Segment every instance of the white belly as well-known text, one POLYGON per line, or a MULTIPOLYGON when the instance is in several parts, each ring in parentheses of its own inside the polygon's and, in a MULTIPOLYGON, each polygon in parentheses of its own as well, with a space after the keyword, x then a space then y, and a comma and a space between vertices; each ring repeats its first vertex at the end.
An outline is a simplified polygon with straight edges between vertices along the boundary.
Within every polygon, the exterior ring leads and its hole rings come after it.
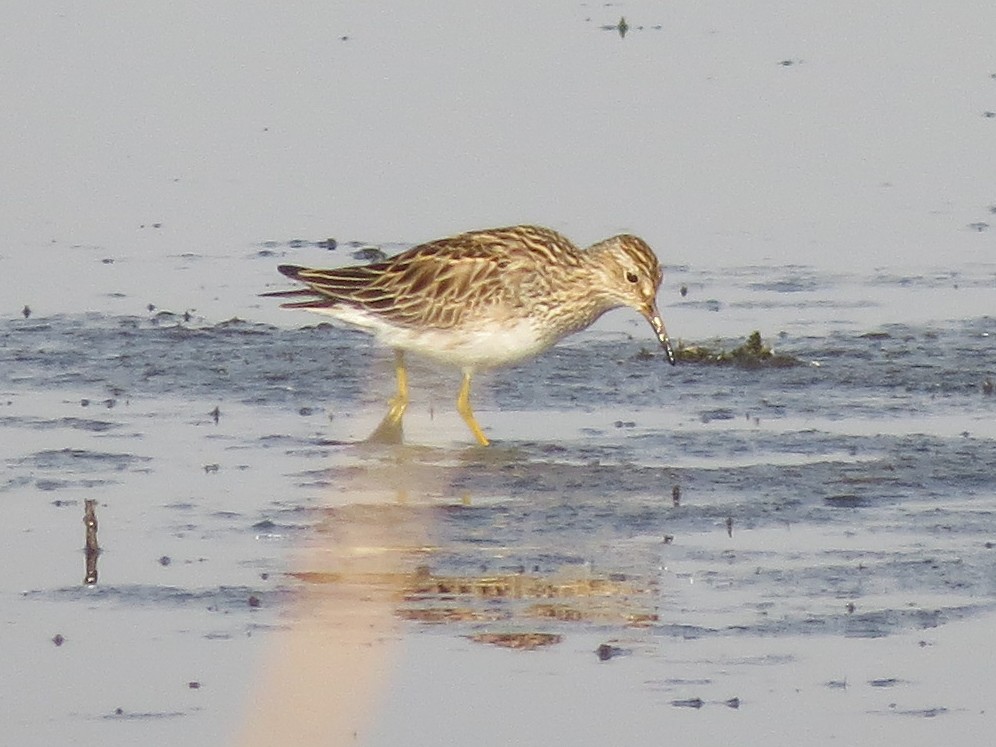
POLYGON ((419 354, 464 369, 483 369, 510 364, 533 356, 551 347, 553 341, 539 337, 533 323, 525 320, 493 326, 483 329, 470 329, 463 327, 446 330, 431 329, 420 331, 386 325, 379 319, 346 307, 336 307, 332 309, 316 310, 371 333, 380 341, 391 347, 419 354))

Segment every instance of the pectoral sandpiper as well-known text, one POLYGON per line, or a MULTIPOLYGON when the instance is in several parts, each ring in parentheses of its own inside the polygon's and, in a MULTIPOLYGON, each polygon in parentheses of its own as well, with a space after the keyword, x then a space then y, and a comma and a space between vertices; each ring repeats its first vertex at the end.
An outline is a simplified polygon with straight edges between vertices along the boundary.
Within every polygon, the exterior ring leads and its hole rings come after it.
POLYGON ((585 329, 607 311, 626 305, 648 319, 672 366, 676 360, 655 298, 664 275, 655 254, 643 240, 633 235, 617 235, 581 251, 565 237, 550 229, 526 225, 469 232, 420 245, 379 263, 333 269, 315 269, 285 264, 276 268, 284 275, 305 284, 307 288, 263 294, 300 299, 281 305, 323 313, 371 333, 395 351, 397 391, 382 422, 370 437, 371 441, 400 442, 402 435, 402 418, 409 402, 404 353, 410 351, 462 368, 463 376, 456 408, 481 446, 489 444, 469 405, 471 381, 474 371, 513 363, 541 353, 567 335, 585 329))

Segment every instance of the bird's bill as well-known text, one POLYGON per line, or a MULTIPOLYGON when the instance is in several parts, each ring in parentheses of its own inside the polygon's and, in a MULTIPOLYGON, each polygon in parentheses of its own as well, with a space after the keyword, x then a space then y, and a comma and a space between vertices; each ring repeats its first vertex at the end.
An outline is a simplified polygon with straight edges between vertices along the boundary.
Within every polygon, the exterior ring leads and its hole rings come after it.
POLYGON ((645 314, 653 329, 657 338, 664 349, 668 361, 671 365, 675 365, 676 361, 675 354, 672 346, 663 320, 656 306, 651 306, 645 314))

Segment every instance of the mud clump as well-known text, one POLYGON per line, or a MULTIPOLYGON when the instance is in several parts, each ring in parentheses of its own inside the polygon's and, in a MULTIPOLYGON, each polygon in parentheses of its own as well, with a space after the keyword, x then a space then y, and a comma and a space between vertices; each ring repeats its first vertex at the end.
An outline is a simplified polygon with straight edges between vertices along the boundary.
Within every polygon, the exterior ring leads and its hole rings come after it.
POLYGON ((743 344, 728 350, 718 346, 696 345, 686 345, 680 341, 675 351, 677 361, 688 363, 700 363, 716 365, 733 365, 745 368, 776 367, 789 367, 801 365, 802 361, 791 355, 777 353, 769 346, 764 344, 759 331, 753 331, 743 344))

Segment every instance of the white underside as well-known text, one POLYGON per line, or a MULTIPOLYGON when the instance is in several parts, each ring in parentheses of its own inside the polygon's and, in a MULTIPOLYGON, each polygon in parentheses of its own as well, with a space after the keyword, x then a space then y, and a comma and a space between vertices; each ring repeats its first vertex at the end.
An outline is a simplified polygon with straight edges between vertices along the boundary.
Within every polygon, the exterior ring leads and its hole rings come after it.
POLYGON ((393 327, 354 309, 344 306, 331 309, 315 309, 319 313, 325 314, 345 323, 371 333, 380 341, 390 347, 419 354, 467 370, 476 370, 507 365, 533 356, 549 348, 551 343, 540 338, 533 324, 522 319, 509 326, 494 325, 485 330, 472 330, 464 328, 445 330, 425 330, 414 333, 410 330, 393 327))

